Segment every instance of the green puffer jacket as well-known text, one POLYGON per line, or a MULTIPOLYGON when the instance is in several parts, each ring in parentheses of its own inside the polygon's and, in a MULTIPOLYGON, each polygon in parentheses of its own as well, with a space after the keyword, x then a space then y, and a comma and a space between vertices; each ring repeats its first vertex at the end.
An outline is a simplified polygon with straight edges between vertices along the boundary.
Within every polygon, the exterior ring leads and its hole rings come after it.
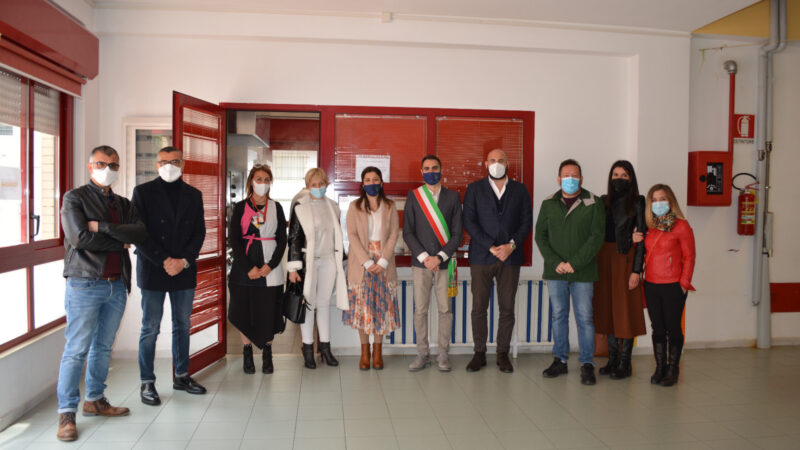
POLYGON ((539 211, 535 231, 535 241, 544 259, 543 279, 579 282, 593 282, 598 280, 596 256, 603 244, 605 232, 605 208, 601 199, 583 188, 578 199, 568 211, 560 190, 544 200, 539 211), (575 273, 559 274, 554 270, 562 262, 569 262, 575 273))

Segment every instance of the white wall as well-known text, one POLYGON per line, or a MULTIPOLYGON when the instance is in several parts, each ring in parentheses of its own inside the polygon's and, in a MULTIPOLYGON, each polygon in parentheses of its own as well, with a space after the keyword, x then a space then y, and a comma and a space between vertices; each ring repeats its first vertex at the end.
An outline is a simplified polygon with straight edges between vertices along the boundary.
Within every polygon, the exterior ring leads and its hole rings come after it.
MULTIPOLYGON (((694 284, 699 293, 690 296, 687 308, 687 340, 752 343, 756 330, 756 308, 751 305, 750 297, 753 248, 753 238, 736 234, 737 192, 733 192, 733 206, 726 208, 690 207, 687 212, 697 237, 697 265, 694 284)), ((797 125, 797 117, 800 112, 800 93, 797 81, 800 68, 800 47, 791 44, 785 51, 775 56, 775 148, 772 168, 770 210, 775 212, 775 252, 770 264, 771 282, 800 282, 800 241, 796 237, 796 231, 800 225, 800 214, 794 208, 796 201, 794 197, 800 186, 796 171, 800 164, 798 149, 800 134, 797 125)), ((741 114, 756 114, 756 82, 759 44, 746 41, 730 41, 706 38, 693 38, 691 51, 690 150, 727 150, 729 77, 722 64, 729 59, 738 62, 735 111, 741 114)), ((800 334, 800 313, 779 313, 772 316, 774 342, 796 342, 800 334)), ((735 144, 733 173, 744 172, 755 173, 756 162, 755 144, 735 144)))

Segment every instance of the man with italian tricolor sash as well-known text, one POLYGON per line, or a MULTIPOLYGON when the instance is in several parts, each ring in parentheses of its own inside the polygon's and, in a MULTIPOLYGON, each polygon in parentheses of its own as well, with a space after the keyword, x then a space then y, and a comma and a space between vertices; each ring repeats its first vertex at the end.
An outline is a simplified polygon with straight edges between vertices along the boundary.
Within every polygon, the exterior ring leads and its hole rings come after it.
POLYGON ((409 366, 409 371, 419 371, 430 365, 428 334, 428 313, 432 286, 436 295, 438 318, 438 368, 442 371, 451 371, 451 366, 448 355, 453 319, 450 298, 457 296, 457 276, 456 251, 462 240, 462 209, 458 193, 441 186, 441 162, 436 155, 426 155, 422 160, 422 174, 425 184, 409 192, 405 205, 403 221, 403 239, 411 251, 415 309, 414 320, 418 352, 418 356, 409 366))

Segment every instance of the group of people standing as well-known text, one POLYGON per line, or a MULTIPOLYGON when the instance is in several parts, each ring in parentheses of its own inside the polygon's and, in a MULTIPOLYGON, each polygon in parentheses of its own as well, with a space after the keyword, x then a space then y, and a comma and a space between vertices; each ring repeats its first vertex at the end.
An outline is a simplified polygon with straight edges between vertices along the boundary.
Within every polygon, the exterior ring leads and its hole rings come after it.
MULTIPOLYGON (((206 390, 189 376, 189 326, 197 274, 196 262, 206 234, 201 192, 181 180, 184 163, 181 150, 169 146, 158 152, 159 178, 136 187, 131 202, 110 190, 120 168, 118 155, 114 148, 104 146, 93 149, 88 167, 92 181, 65 194, 61 213, 65 239, 67 338, 59 376, 59 440, 76 440, 75 414, 80 399, 78 384, 87 355, 85 414, 126 415, 129 409, 111 406, 103 395, 111 350, 130 289, 131 265, 127 249, 136 244, 138 284, 142 291, 143 318, 139 352, 142 403, 159 405, 153 362, 165 296, 169 293, 172 310, 173 388, 199 395, 206 390)), ((583 188, 581 166, 570 158, 560 164, 557 178, 560 189, 543 201, 536 222, 535 241, 544 259, 544 274, 550 296, 554 362, 542 373, 546 378, 566 374, 569 350, 568 323, 571 296, 579 337, 582 384, 596 384, 593 359, 595 331, 607 335, 610 361, 599 371, 616 379, 630 377, 633 338, 645 334, 641 281, 651 321, 656 368, 650 382, 667 386, 677 382, 683 339, 681 318, 694 267, 694 239, 671 188, 657 183, 642 198, 632 164, 626 161, 615 161, 608 176, 607 194, 600 198, 583 188)), ((339 207, 325 194, 330 181, 322 168, 308 170, 304 188, 291 201, 288 230, 283 207, 268 196, 274 175, 268 165, 255 165, 247 175, 246 199, 234 205, 227 234, 234 258, 229 277, 229 319, 242 335, 244 373, 255 373, 253 345, 262 350, 262 373, 273 373, 271 342, 284 327, 280 302, 287 282, 296 284, 309 309, 301 329, 304 366, 315 370, 315 324, 322 361, 331 366, 339 365, 330 347, 331 302, 333 298, 345 324, 358 331, 361 344, 360 370, 383 369, 382 338, 400 326, 394 248, 400 233, 397 205, 384 192, 382 171, 375 166, 362 169, 359 195, 345 214, 349 246, 346 253, 339 207)), ((432 154, 421 160, 422 185, 408 192, 401 233, 412 254, 417 355, 408 369, 416 372, 432 365, 427 324, 432 289, 436 297, 438 316, 438 370, 450 372, 449 344, 453 323, 450 299, 458 293, 456 254, 465 229, 470 236, 469 261, 473 302, 471 314, 474 354, 465 369, 473 373, 486 365, 487 319, 492 287, 496 282, 499 311, 496 364, 503 373, 514 372, 509 355, 520 266, 525 262, 524 245, 533 227, 533 209, 527 187, 508 177, 508 157, 502 149, 490 150, 484 163, 488 176, 468 185, 462 204, 458 194, 442 185, 442 161, 432 154)))
MULTIPOLYGON (((569 159, 560 163, 558 175, 559 190, 542 202, 536 224, 535 241, 544 259, 544 274, 550 294, 554 361, 542 374, 550 378, 568 373, 570 298, 578 327, 582 384, 596 384, 593 361, 595 332, 608 336, 609 360, 599 372, 616 380, 632 376, 631 359, 635 337, 646 334, 642 296, 647 297, 657 368, 650 381, 667 386, 676 383, 683 342, 681 318, 694 267, 694 245, 692 233, 669 186, 655 184, 645 197, 640 195, 635 171, 628 161, 615 161, 608 175, 607 193, 600 198, 582 187, 582 171, 579 162, 569 159)), ((393 250, 400 231, 395 203, 385 195, 381 170, 371 166, 362 171, 359 197, 350 204, 346 217, 350 248, 345 253, 337 203, 325 196, 329 181, 323 169, 311 169, 305 176, 306 187, 292 200, 288 238, 283 230, 284 214, 279 204, 267 198, 272 175, 268 166, 254 166, 247 181, 248 198, 236 205, 229 234, 234 250, 234 266, 231 277, 231 321, 242 332, 245 372, 254 373, 252 343, 263 349, 263 372, 272 373, 270 341, 281 326, 280 297, 286 271, 289 283, 300 283, 310 311, 301 327, 305 368, 315 369, 314 324, 318 330, 320 359, 330 366, 339 364, 330 349, 330 299, 335 298, 344 323, 358 331, 361 343, 360 369, 383 369, 382 337, 400 326, 396 292, 397 276, 393 250), (273 275, 288 244, 287 268, 273 275), (248 255, 247 251, 255 239, 262 247, 248 255), (244 285, 255 286, 242 292, 244 285)), ((421 162, 422 185, 408 192, 404 210, 403 237, 411 253, 417 355, 408 368, 415 372, 432 365, 429 346, 428 319, 432 289, 438 306, 438 354, 435 361, 440 371, 452 370, 448 353, 453 321, 450 299, 458 293, 456 251, 461 244, 463 229, 470 234, 469 262, 473 299, 471 315, 474 353, 466 368, 473 373, 486 365, 487 318, 492 286, 496 282, 499 311, 496 364, 502 372, 514 372, 509 353, 514 322, 515 295, 525 257, 523 247, 532 228, 533 212, 527 187, 507 176, 508 164, 506 153, 496 148, 486 156, 487 177, 468 185, 462 206, 458 193, 442 185, 442 163, 436 155, 426 155, 421 162)))
POLYGON ((594 371, 595 332, 606 335, 609 349, 608 363, 598 372, 615 380, 632 376, 631 359, 635 337, 646 333, 643 311, 644 298, 651 321, 654 352, 657 366, 650 383, 671 386, 677 381, 683 342, 682 315, 688 291, 694 289, 691 284, 695 258, 693 234, 670 187, 661 183, 652 186, 645 197, 640 195, 636 175, 630 162, 622 160, 615 162, 609 171, 606 194, 599 198, 582 187, 582 171, 577 161, 568 158, 559 165, 558 180, 561 189, 543 201, 536 225, 535 240, 544 258, 544 278, 549 289, 553 337, 554 361, 542 374, 550 379, 568 372, 567 362, 569 350, 569 301, 571 296, 578 333, 582 383, 589 386, 596 383, 594 371), (644 290, 639 286, 644 274, 644 290))

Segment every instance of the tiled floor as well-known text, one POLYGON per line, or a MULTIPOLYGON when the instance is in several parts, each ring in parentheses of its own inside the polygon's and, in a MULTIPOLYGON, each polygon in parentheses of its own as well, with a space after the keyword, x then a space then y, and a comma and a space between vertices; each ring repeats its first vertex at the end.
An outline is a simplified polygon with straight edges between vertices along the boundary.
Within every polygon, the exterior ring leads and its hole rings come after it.
MULTIPOLYGON (((340 368, 302 369, 300 357, 287 356, 276 359, 275 375, 243 375, 239 357, 230 357, 196 377, 210 389, 207 396, 192 396, 171 390, 165 381, 159 382, 163 403, 159 408, 139 403, 136 362, 131 360, 114 361, 107 394, 112 403, 131 407, 131 416, 110 419, 78 417, 80 440, 66 445, 56 441, 56 395, 0 434, 2 448, 161 449, 392 449, 537 449, 562 448, 691 449, 800 449, 800 347, 779 347, 766 351, 748 349, 687 350, 678 386, 670 388, 649 385, 649 377, 653 364, 650 356, 634 356, 634 378, 617 381, 602 377, 593 388, 579 384, 579 370, 573 361, 570 374, 554 379, 542 379, 541 372, 552 360, 548 354, 525 354, 515 361, 516 371, 511 375, 499 373, 490 354, 490 365, 476 374, 465 372, 466 356, 454 357, 455 371, 441 374, 434 368, 412 374, 405 369, 411 358, 388 357, 386 370, 361 372, 354 357, 341 358, 340 368)), ((168 380, 169 361, 158 361, 159 380, 168 380)))

